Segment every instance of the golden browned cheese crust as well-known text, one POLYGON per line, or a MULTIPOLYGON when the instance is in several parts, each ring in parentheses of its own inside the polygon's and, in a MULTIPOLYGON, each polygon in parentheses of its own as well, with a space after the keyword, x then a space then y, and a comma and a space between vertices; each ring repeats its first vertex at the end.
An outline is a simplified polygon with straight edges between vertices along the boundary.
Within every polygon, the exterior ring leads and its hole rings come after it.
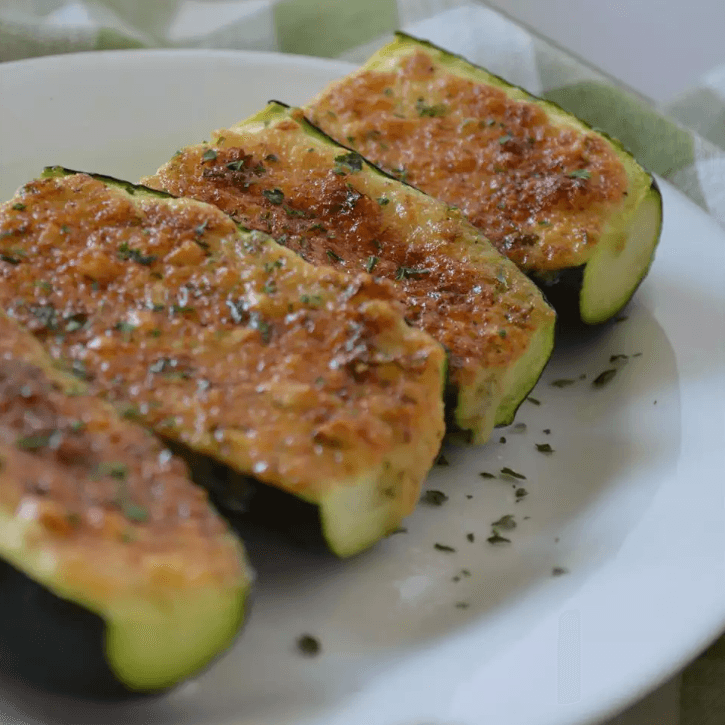
POLYGON ((8 313, 30 329, 57 361, 85 379, 91 388, 126 406, 127 414, 146 423, 162 434, 313 502, 337 483, 386 465, 387 458, 419 436, 424 456, 410 464, 410 477, 419 486, 442 438, 441 373, 444 353, 430 338, 405 326, 397 310, 391 285, 364 275, 350 278, 333 271, 317 270, 261 234, 241 234, 232 220, 213 207, 189 200, 161 199, 140 192, 133 196, 84 175, 33 181, 0 210, 0 299, 8 313))
POLYGON ((472 382, 483 368, 505 368, 527 348, 533 331, 554 316, 534 286, 486 242, 457 212, 447 209, 445 205, 363 167, 359 156, 309 137, 294 117, 280 120, 245 134, 244 128, 219 130, 217 144, 188 147, 178 152, 156 175, 143 180, 149 186, 212 203, 246 226, 266 232, 313 264, 353 273, 364 270, 393 282, 398 299, 405 305, 406 319, 441 342, 449 352, 450 379, 460 387, 472 382))
POLYGON ((142 427, 121 420, 109 405, 80 391, 70 389, 62 374, 50 369, 50 362, 31 335, 0 314, 0 511, 35 529, 25 546, 38 546, 62 561, 64 585, 81 585, 94 595, 127 594, 140 585, 178 588, 213 585, 233 588, 246 578, 243 556, 224 523, 209 504, 206 492, 189 481, 185 465, 142 427))
POLYGON ((500 250, 525 271, 545 272, 584 264, 590 256, 611 210, 621 204, 627 193, 627 172, 609 144, 597 134, 552 125, 542 107, 532 102, 509 99, 501 88, 464 78, 441 67, 423 50, 398 58, 393 70, 362 70, 334 84, 313 101, 307 111, 312 122, 337 139, 409 183, 459 208, 500 250))

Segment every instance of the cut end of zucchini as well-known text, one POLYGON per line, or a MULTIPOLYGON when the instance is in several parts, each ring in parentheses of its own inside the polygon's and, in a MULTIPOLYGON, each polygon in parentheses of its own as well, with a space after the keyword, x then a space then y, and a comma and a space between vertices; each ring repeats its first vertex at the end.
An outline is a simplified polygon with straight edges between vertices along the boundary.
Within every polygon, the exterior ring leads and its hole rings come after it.
POLYGON ((552 315, 552 320, 549 326, 538 329, 527 350, 516 363, 513 367, 507 370, 502 388, 506 393, 500 403, 496 412, 495 425, 500 426, 511 424, 519 407, 529 393, 533 389, 540 377, 554 349, 555 321, 552 315))
POLYGON ((600 239, 595 252, 584 268, 583 280, 580 296, 580 314, 582 321, 588 324, 598 324, 610 319, 622 309, 631 298, 646 275, 653 261, 655 249, 659 239, 662 221, 662 202, 659 190, 654 182, 638 207, 626 228, 605 231, 600 239))
POLYGON ((212 587, 191 592, 181 592, 154 602, 129 600, 121 607, 103 614, 107 624, 105 647, 110 667, 121 682, 132 691, 151 692, 169 688, 200 670, 233 642, 244 620, 247 590, 240 588, 224 592, 212 587), (194 637, 187 636, 193 630, 194 637))
POLYGON ((510 367, 497 369, 483 369, 475 382, 460 391, 458 397, 458 404, 454 414, 454 427, 463 432, 469 432, 468 441, 476 445, 485 444, 495 427, 510 424, 514 419, 517 409, 537 382, 552 353, 554 344, 555 317, 551 315, 550 323, 541 326, 533 333, 528 347, 510 367), (491 404, 481 408, 480 400, 488 400, 491 404))
POLYGON ((399 33, 394 41, 374 54, 362 68, 335 82, 305 106, 311 120, 338 140, 346 139, 360 153, 391 173, 403 174, 410 184, 461 209, 504 255, 545 286, 555 285, 561 316, 594 325, 614 315, 633 294, 650 265, 659 234, 660 202, 654 180, 619 142, 594 129, 554 103, 536 97, 456 55, 427 42, 399 33))

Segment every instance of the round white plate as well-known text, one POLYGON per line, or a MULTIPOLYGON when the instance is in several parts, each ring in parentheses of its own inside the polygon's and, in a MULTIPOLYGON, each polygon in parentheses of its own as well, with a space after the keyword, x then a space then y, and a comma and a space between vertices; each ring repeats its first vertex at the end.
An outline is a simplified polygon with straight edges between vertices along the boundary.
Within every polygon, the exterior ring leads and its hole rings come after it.
MULTIPOLYGON (((725 236, 712 220, 670 186, 663 183, 665 225, 656 263, 621 322, 562 341, 534 394, 541 405, 526 401, 517 415, 527 431, 504 429, 484 448, 446 450, 450 465, 436 467, 425 487, 446 491, 450 499, 441 507, 420 507, 406 523, 409 532, 391 537, 363 555, 345 562, 298 551, 270 535, 254 534, 247 542, 260 579, 249 624, 233 649, 197 679, 164 696, 112 707, 63 701, 0 682, 0 719, 13 723, 160 725, 583 725, 612 714, 672 674, 725 627, 724 380, 725 236), (487 542, 492 523, 506 513, 516 516, 510 545, 494 546, 487 542), (295 639, 304 632, 320 637, 323 653, 307 659, 296 651, 295 639), (481 471, 496 473, 506 465, 527 476, 525 481, 481 478, 481 471), (619 370, 609 385, 595 390, 590 381, 610 366, 619 370), (550 386, 561 377, 577 380, 567 388, 550 386), (525 486, 529 494, 516 504, 515 486, 525 486), (546 456, 534 444, 549 443, 556 452, 546 456), (435 543, 455 548, 454 553, 435 549, 435 543), (632 356, 612 365, 610 355, 632 356), (569 572, 552 576, 555 566, 569 572)), ((350 68, 347 64, 272 54, 164 51, 70 55, 0 65, 0 185, 3 199, 51 163, 133 179, 154 171, 181 146, 207 139, 210 131, 246 118, 272 97, 297 105, 350 68)))

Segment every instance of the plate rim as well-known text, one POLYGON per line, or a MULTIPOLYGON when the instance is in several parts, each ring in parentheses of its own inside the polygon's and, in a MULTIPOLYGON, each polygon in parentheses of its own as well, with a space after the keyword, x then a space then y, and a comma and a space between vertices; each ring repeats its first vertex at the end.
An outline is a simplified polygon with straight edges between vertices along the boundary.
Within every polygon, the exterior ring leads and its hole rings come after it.
MULTIPOLYGON (((171 60, 183 58, 197 62, 201 59, 208 63, 223 58, 242 65, 249 62, 265 65, 300 64, 326 72, 343 74, 358 66, 347 61, 267 51, 202 49, 131 49, 125 50, 91 51, 38 57, 5 62, 0 69, 0 85, 4 84, 2 78, 15 72, 43 72, 44 67, 55 73, 71 69, 75 72, 82 72, 84 64, 95 65, 100 56, 111 63, 121 60, 125 64, 143 64, 158 59, 171 60)), ((699 637, 690 637, 691 646, 684 651, 682 647, 676 648, 682 653, 676 659, 652 668, 659 671, 659 675, 646 677, 647 682, 638 681, 622 691, 610 694, 617 702, 609 704, 600 698, 598 707, 588 708, 582 707, 575 719, 568 718, 559 722, 584 724, 603 717, 610 717, 621 711, 626 704, 631 704, 682 669, 683 664, 698 654, 707 643, 715 640, 725 629, 725 608, 719 615, 713 614, 712 621, 701 627, 699 637)), ((691 211, 712 222, 716 230, 720 229, 714 219, 669 182, 657 179, 667 190, 689 206, 691 211)), ((578 588, 573 594, 562 602, 552 615, 553 616, 578 596, 578 588)), ((455 636, 464 635, 474 624, 455 631, 455 636)), ((545 615, 535 626, 548 619, 549 615, 545 615)), ((590 582, 596 575, 584 581, 590 582)))

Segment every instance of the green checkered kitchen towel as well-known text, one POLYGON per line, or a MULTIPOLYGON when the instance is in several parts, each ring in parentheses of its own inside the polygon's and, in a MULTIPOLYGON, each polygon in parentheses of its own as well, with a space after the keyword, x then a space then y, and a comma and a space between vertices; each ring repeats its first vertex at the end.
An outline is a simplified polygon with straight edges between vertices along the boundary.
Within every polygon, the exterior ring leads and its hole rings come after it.
POLYGON ((534 93, 550 99, 621 140, 647 168, 670 181, 725 226, 725 68, 711 72, 701 88, 692 91, 668 108, 669 117, 637 97, 491 10, 469 0, 229 0, 4 0, 0 5, 0 61, 81 50, 153 47, 185 47, 271 50, 361 61, 399 27, 461 54, 534 93))
MULTIPOLYGON (((646 167, 670 181, 725 226, 725 67, 707 75, 701 88, 692 91, 666 109, 669 117, 642 99, 482 5, 463 0, 213 0, 4 0, 0 6, 0 61, 81 50, 156 47, 184 47, 270 50, 362 61, 391 37, 392 30, 400 28, 458 53, 538 95, 550 99, 621 140, 646 167)), ((725 709, 725 637, 685 670, 682 680, 680 725, 723 725, 725 709)))

